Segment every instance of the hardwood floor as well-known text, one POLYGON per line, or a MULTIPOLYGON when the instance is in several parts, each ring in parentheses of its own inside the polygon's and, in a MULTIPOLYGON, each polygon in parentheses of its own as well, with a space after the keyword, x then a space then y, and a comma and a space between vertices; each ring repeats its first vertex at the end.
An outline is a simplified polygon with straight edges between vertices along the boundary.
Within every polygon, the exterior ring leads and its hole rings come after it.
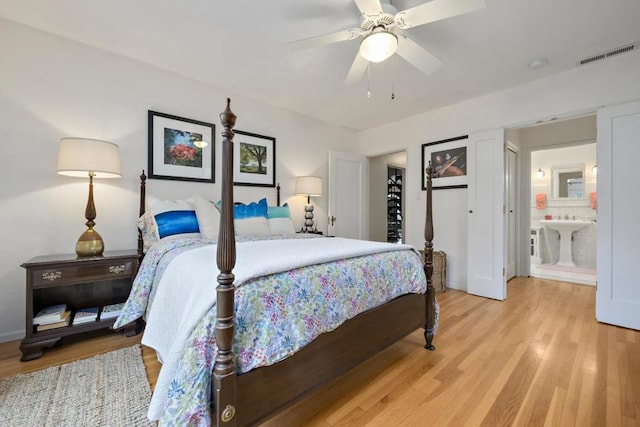
MULTIPOLYGON (((422 348, 424 342, 421 332, 417 331, 339 379, 321 388, 266 422, 264 426, 370 426, 473 425, 491 426, 514 425, 565 426, 640 426, 640 332, 597 323, 594 318, 595 288, 537 279, 516 278, 508 283, 508 300, 501 302, 485 299, 450 290, 438 296, 441 307, 440 330, 435 341, 438 350, 430 353, 422 348)), ((23 363, 19 361, 18 342, 0 344, 0 377, 31 371, 135 344, 140 338, 125 338, 115 333, 51 349, 39 360, 23 363)), ((157 378, 159 365, 152 350, 143 347, 143 355, 152 386, 157 378)))

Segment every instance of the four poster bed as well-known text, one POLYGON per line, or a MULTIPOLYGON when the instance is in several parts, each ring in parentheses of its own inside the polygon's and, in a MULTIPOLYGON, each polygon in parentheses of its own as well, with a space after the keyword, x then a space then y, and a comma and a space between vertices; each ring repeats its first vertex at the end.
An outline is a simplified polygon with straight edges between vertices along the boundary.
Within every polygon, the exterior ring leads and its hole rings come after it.
MULTIPOLYGON (((179 424, 229 426, 253 425, 281 410, 299 398, 349 370, 419 328, 424 326, 425 348, 433 350, 432 340, 437 329, 437 304, 431 280, 432 265, 431 165, 427 170, 427 188, 424 263, 412 248, 407 246, 295 234, 278 241, 271 237, 258 240, 238 238, 234 219, 233 180, 233 141, 236 118, 227 99, 226 109, 220 116, 222 124, 222 195, 217 243, 193 238, 186 244, 179 240, 169 240, 148 249, 130 297, 115 327, 146 314, 147 324, 142 343, 155 348, 163 363, 149 413, 151 419, 160 419, 161 424, 179 424), (298 259, 292 264, 283 261, 288 255, 298 259), (171 261, 163 261, 171 251, 176 252, 171 261), (215 250, 217 268, 212 264, 215 250), (158 309, 164 303, 170 308, 158 309)), ((141 176, 141 217, 145 210, 145 176, 141 176)))

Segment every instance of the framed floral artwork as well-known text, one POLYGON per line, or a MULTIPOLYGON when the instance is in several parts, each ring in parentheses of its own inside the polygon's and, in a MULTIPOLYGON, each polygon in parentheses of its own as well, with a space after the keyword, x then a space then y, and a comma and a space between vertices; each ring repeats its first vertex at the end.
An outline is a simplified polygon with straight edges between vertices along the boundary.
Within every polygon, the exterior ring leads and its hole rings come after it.
POLYGON ((432 184, 434 190, 441 189, 467 188, 468 184, 468 170, 467 153, 468 135, 422 144, 422 189, 426 190, 426 168, 430 160, 433 168, 432 184))
POLYGON ((148 110, 148 162, 149 178, 156 179, 179 180, 215 183, 215 125, 213 124, 148 110))
POLYGON ((252 186, 275 187, 276 141, 274 137, 265 136, 238 130, 234 130, 235 135, 234 140, 234 185, 247 186, 252 186))

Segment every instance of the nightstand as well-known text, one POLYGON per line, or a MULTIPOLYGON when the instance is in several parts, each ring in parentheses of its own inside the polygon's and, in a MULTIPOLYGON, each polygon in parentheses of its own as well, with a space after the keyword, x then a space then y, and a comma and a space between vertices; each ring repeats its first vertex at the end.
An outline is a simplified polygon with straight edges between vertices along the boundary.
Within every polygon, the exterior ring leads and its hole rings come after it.
MULTIPOLYGON (((67 304, 67 310, 72 311, 72 317, 75 310, 96 306, 100 309, 106 305, 124 302, 128 298, 134 278, 138 270, 139 254, 136 250, 106 252, 101 256, 80 258, 75 255, 60 255, 40 256, 33 258, 21 265, 26 269, 26 335, 19 346, 22 353, 21 361, 33 360, 42 356, 43 349, 53 346, 65 337, 112 327, 116 319, 99 320, 81 324, 40 331, 33 324, 33 316, 44 308, 59 304, 67 304)), ((139 319, 121 328, 127 336, 134 336, 142 330, 143 322, 139 319)))

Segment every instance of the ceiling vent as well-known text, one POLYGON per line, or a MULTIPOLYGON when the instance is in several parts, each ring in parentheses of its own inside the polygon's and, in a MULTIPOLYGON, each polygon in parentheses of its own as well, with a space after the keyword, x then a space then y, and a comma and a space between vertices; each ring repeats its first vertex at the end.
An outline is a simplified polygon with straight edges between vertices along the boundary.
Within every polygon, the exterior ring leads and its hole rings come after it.
POLYGON ((636 42, 631 44, 612 49, 601 53, 590 56, 579 61, 577 65, 585 65, 594 62, 606 59, 610 57, 629 52, 636 51, 640 49, 640 42, 636 42))

